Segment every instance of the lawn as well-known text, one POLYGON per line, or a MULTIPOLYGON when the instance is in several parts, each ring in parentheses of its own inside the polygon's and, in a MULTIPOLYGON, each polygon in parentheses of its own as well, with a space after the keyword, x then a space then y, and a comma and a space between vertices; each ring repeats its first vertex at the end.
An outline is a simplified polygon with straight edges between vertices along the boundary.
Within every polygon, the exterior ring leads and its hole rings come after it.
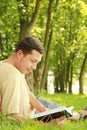
MULTIPOLYGON (((10 120, 3 116, 1 116, 0 119, 0 130, 62 130, 60 129, 65 130, 87 130, 87 121, 68 121, 64 124, 63 128, 61 128, 56 124, 43 124, 42 122, 31 120, 23 120, 20 124, 15 121, 10 120)), ((48 100, 54 101, 63 106, 74 106, 74 111, 76 111, 80 110, 86 106, 87 98, 87 96, 85 95, 79 95, 63 94, 59 94, 49 95, 44 93, 43 95, 42 93, 42 97, 48 100)))

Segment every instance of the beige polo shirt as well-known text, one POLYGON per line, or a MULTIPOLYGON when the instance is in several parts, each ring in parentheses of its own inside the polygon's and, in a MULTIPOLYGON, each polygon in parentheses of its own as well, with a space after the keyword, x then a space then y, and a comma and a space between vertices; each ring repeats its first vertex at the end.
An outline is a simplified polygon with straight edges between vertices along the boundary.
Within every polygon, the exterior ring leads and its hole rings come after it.
POLYGON ((9 113, 7 114, 17 113, 23 115, 25 118, 32 117, 33 112, 30 105, 29 96, 29 89, 25 79, 25 76, 17 69, 12 65, 8 63, 2 62, 4 63, 0 63, 0 92, 2 103, 2 113, 9 113))

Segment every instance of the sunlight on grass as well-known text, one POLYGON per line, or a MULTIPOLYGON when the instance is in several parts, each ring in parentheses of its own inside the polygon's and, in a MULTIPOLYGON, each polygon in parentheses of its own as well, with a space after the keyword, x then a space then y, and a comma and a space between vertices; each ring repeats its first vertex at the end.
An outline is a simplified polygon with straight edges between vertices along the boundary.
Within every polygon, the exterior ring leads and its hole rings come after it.
POLYGON ((74 106, 75 110, 83 109, 86 105, 87 103, 87 95, 79 95, 65 94, 58 94, 50 95, 46 94, 48 95, 43 95, 44 98, 49 100, 57 102, 59 105, 64 106, 68 106, 66 107, 73 106, 74 106))

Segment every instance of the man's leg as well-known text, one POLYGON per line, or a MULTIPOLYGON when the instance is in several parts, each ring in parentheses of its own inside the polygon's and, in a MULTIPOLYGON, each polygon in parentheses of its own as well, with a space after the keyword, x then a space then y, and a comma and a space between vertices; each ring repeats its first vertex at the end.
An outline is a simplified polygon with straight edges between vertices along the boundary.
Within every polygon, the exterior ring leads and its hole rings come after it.
POLYGON ((55 102, 51 101, 50 101, 40 97, 37 97, 38 100, 46 107, 50 109, 56 108, 60 106, 55 102))

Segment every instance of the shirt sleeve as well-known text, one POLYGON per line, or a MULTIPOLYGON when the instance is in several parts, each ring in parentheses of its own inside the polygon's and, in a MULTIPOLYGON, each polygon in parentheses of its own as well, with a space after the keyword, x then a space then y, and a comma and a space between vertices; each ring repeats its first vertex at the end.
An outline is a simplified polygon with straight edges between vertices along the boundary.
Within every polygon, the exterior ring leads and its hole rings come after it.
POLYGON ((21 83, 18 75, 12 74, 14 75, 9 75, 5 80, 4 82, 3 80, 2 87, 2 92, 1 90, 2 94, 2 112, 7 113, 5 114, 19 113, 20 99, 20 91, 21 83))

